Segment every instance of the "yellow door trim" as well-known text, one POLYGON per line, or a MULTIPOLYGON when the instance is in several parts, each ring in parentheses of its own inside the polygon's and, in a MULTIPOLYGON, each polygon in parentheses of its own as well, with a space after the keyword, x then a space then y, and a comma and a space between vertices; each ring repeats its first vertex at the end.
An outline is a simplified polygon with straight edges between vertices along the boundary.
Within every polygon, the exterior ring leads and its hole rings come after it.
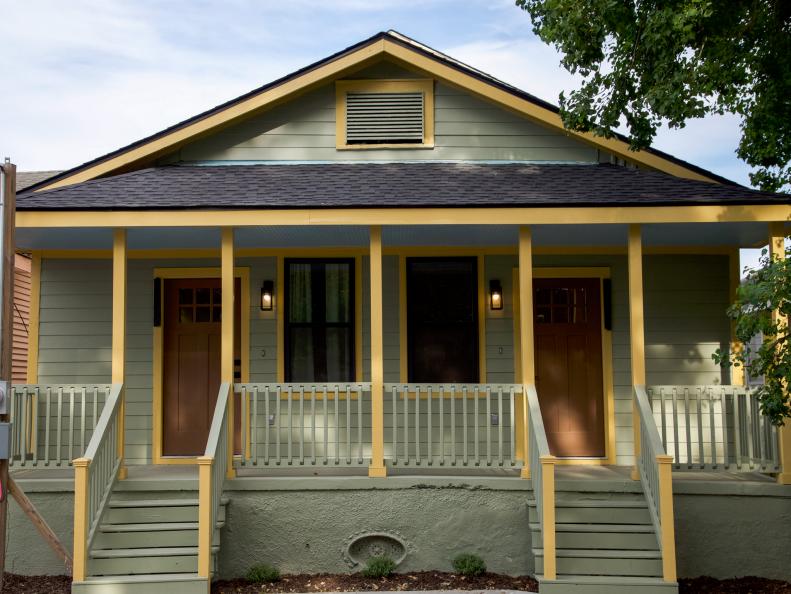
MULTIPOLYGON (((181 456, 167 457, 162 455, 163 407, 163 374, 164 340, 163 331, 166 321, 163 314, 161 326, 153 328, 153 348, 152 361, 153 365, 152 384, 152 463, 156 465, 176 464, 174 465, 197 464, 198 457, 181 456)), ((240 279, 241 287, 240 310, 240 350, 242 383, 249 382, 250 370, 250 316, 251 312, 250 289, 250 271, 248 267, 234 267, 234 277, 240 279)), ((221 278, 221 267, 197 267, 193 268, 177 267, 158 267, 153 269, 153 278, 170 279, 203 278, 221 278)), ((164 309, 164 294, 160 294, 160 306, 164 309)), ((164 284, 160 289, 164 292, 164 284)))
MULTIPOLYGON (((607 267, 533 267, 533 278, 600 278, 600 320, 601 324, 603 395, 605 431, 605 456, 601 458, 578 457, 557 459, 557 464, 588 465, 616 465, 617 455, 616 446, 614 382, 612 352, 612 331, 604 328, 604 319, 603 280, 611 277, 611 269, 607 267)), ((521 344, 518 331, 521 312, 517 305, 519 297, 518 268, 514 267, 513 272, 514 286, 513 290, 514 310, 514 355, 515 377, 521 382, 521 344)))

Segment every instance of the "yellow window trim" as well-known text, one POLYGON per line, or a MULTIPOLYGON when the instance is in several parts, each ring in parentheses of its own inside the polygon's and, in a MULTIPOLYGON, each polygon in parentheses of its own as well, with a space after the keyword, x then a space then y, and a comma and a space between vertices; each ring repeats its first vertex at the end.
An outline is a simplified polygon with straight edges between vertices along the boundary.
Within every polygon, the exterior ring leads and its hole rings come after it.
MULTIPOLYGON (((198 464, 198 458, 189 456, 167 457, 162 455, 163 407, 163 377, 164 337, 163 333, 165 320, 163 315, 162 325, 153 328, 152 432, 152 463, 156 465, 173 465, 198 464)), ((250 368, 250 272, 248 267, 234 267, 234 277, 241 279, 240 320, 240 342, 241 376, 243 384, 249 382, 250 368)), ((165 279, 206 278, 221 278, 221 267, 174 268, 159 267, 153 269, 153 277, 165 279)), ((162 306, 164 308, 164 299, 160 299, 162 306)))
MULTIPOLYGON (((605 456, 601 458, 558 458, 556 464, 591 465, 615 465, 617 457, 615 435, 615 409, 612 355, 612 331, 604 328, 604 298, 600 299, 601 307, 602 363, 604 416, 605 428, 605 456)), ((603 280, 611 277, 610 267, 533 267, 533 278, 600 278, 600 291, 603 296, 603 280)), ((519 279, 518 268, 513 268, 512 296, 514 307, 513 333, 515 377, 521 380, 521 342, 519 338, 520 319, 519 298, 519 279)))
POLYGON ((434 79, 399 79, 397 80, 339 80, 335 82, 336 92, 336 148, 340 150, 395 149, 408 149, 423 148, 430 149, 434 147, 434 79), (398 92, 417 92, 422 92, 424 97, 423 117, 424 127, 423 143, 377 144, 346 144, 346 96, 348 92, 364 92, 375 93, 398 92))

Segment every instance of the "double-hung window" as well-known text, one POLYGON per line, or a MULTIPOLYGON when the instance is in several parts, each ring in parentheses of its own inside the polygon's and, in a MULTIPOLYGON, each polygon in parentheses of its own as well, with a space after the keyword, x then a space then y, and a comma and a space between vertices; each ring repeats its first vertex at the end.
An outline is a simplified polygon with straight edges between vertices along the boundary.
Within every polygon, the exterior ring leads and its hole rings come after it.
POLYGON ((354 380, 354 259, 285 259, 285 373, 287 382, 325 382, 354 380))

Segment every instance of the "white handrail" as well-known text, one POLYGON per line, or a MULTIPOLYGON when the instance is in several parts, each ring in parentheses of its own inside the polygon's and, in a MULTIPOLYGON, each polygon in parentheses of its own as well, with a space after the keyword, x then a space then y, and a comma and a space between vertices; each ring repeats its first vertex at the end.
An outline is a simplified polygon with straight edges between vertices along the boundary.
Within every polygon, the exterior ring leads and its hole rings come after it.
POLYGON ((544 579, 551 580, 556 578, 555 498, 555 457, 551 454, 545 430, 537 393, 534 385, 530 384, 525 386, 526 404, 528 413, 529 455, 529 466, 539 523, 542 537, 543 559, 543 571, 544 579))
POLYGON ((102 411, 84 455, 72 461, 75 471, 74 559, 73 574, 74 581, 81 581, 85 579, 87 568, 87 554, 118 475, 119 469, 122 463, 120 441, 123 437, 120 433, 120 418, 119 412, 123 398, 123 384, 113 384, 108 398, 102 411))
POLYGON ((231 397, 231 383, 225 382, 220 386, 204 455, 198 458, 199 470, 199 524, 198 547, 198 574, 202 577, 211 578, 212 556, 212 538, 221 502, 225 476, 228 468, 229 416, 229 408, 233 403, 231 397))
POLYGON ((676 572, 672 480, 672 457, 666 454, 655 423, 651 406, 645 386, 634 385, 634 396, 638 418, 633 421, 639 423, 639 455, 635 461, 656 533, 663 560, 663 574, 665 581, 676 582, 676 572))

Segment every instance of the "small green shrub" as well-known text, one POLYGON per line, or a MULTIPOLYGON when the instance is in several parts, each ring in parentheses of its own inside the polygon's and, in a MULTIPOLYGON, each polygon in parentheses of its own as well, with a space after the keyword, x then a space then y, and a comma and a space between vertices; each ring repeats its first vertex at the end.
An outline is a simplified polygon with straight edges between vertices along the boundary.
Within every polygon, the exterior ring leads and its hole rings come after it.
POLYGON ((281 577, 278 569, 270 565, 264 563, 264 564, 255 565, 249 569, 246 575, 246 579, 251 582, 257 583, 274 582, 278 581, 281 577))
POLYGON ((396 565, 394 561, 389 556, 375 556, 368 559, 366 566, 361 573, 366 577, 371 578, 376 578, 387 577, 391 575, 395 569, 396 565))
POLYGON ((476 576, 481 575, 486 572, 486 566, 484 561, 479 555, 466 553, 459 555, 453 559, 452 564, 455 572, 467 576, 476 576))

